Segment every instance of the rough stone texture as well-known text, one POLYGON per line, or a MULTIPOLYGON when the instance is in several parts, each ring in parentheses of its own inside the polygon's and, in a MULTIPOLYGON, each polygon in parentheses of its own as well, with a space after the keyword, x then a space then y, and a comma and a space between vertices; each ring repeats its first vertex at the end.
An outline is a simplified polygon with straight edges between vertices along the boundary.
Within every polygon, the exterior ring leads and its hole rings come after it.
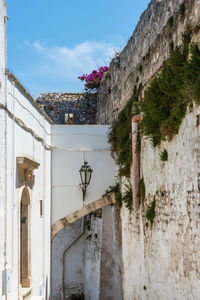
MULTIPOLYGON (((123 283, 124 300, 142 300, 200 299, 200 278, 199 274, 200 248, 199 220, 200 212, 200 180, 199 127, 197 119, 200 114, 200 107, 194 107, 193 112, 188 111, 177 136, 170 142, 162 142, 160 149, 154 149, 148 139, 142 139, 140 176, 144 178, 146 189, 146 198, 138 213, 130 213, 124 207, 121 211, 122 235, 123 283), (152 226, 145 216, 147 208, 154 198, 156 202, 156 216, 152 226), (167 148, 169 158, 167 162, 161 162, 160 153, 167 148)), ((124 50, 112 60, 110 68, 103 80, 98 98, 97 118, 100 124, 110 124, 117 116, 130 97, 138 75, 137 87, 142 83, 143 89, 141 96, 146 86, 153 76, 159 71, 169 54, 169 45, 172 40, 175 46, 181 44, 182 34, 187 24, 194 26, 199 22, 200 0, 174 1, 155 1, 151 2, 142 17, 133 35, 124 50), (179 5, 184 2, 186 9, 183 19, 179 13, 179 5), (173 15, 174 19, 174 25, 171 29, 166 21, 173 15)), ((192 39, 199 42, 199 33, 192 39)))
POLYGON ((199 0, 172 0, 152 0, 146 10, 141 17, 139 22, 134 32, 127 45, 120 54, 117 54, 115 58, 111 61, 110 68, 103 79, 98 96, 97 107, 97 120, 99 124, 110 124, 117 117, 119 112, 125 105, 132 94, 134 85, 139 86, 141 83, 143 87, 145 87, 154 74, 162 67, 163 63, 168 57, 170 49, 170 44, 173 40, 174 46, 181 45, 182 35, 187 24, 195 25, 199 22, 200 6, 199 0), (179 7, 181 3, 184 3, 186 9, 184 18, 179 15, 179 7), (172 29, 167 23, 168 20, 172 15, 174 19, 174 25, 172 29))
POLYGON ((200 291, 200 274, 199 270, 200 252, 200 235, 199 231, 200 225, 199 219, 200 213, 200 160, 199 162, 200 155, 199 126, 196 128, 196 118, 200 113, 200 107, 195 107, 192 113, 188 112, 182 124, 178 135, 170 143, 163 142, 160 149, 154 150, 148 140, 142 140, 141 167, 141 176, 143 176, 146 188, 146 199, 138 214, 129 214, 127 210, 123 209, 121 213, 122 221, 123 253, 124 274, 123 281, 124 292, 125 299, 164 299, 168 300, 175 299, 199 299, 200 291), (156 216, 152 226, 145 216, 146 209, 154 198, 156 201, 156 216), (167 149, 169 157, 167 162, 161 162, 159 155, 164 148, 167 149))
POLYGON ((50 117, 54 122, 56 124, 96 124, 97 94, 77 93, 72 94, 68 93, 42 93, 40 97, 36 101, 44 110, 50 117))

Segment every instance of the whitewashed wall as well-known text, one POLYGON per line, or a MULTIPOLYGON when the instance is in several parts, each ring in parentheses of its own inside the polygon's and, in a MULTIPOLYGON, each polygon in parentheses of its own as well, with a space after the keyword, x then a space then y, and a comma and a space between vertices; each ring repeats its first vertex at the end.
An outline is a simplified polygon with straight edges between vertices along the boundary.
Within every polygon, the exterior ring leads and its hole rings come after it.
POLYGON ((141 177, 143 176, 146 188, 146 198, 137 217, 134 213, 130 214, 126 209, 121 210, 122 226, 123 254, 124 272, 123 276, 124 300, 138 300, 153 299, 157 300, 188 299, 196 300, 200 299, 200 226, 200 138, 200 127, 197 122, 200 114, 200 108, 196 106, 191 113, 188 109, 186 117, 183 121, 178 134, 173 139, 170 143, 163 142, 160 149, 153 149, 151 143, 146 139, 142 141, 141 164, 141 177), (156 215, 152 227, 145 217, 145 213, 148 205, 156 198, 156 215), (160 161, 160 154, 165 147, 168 152, 168 161, 164 162, 160 161))
MULTIPOLYGON (((113 159, 112 159, 107 141, 108 126, 91 125, 87 126, 80 125, 68 126, 54 125, 52 128, 52 144, 54 148, 52 150, 52 225, 60 219, 83 207, 84 204, 92 203, 101 198, 110 185, 114 185, 115 179, 115 167, 113 159), (79 185, 81 183, 79 171, 85 160, 87 161, 93 170, 91 181, 86 194, 85 202, 83 204, 82 191, 79 185), (74 151, 69 151, 69 149, 74 149, 74 151), (81 150, 91 150, 91 152, 81 150)), ((98 300, 100 296, 100 279, 101 257, 102 226, 103 222, 101 216, 92 216, 87 218, 90 223, 90 229, 87 228, 86 221, 83 229, 80 220, 68 225, 57 234, 52 242, 52 300, 69 299, 70 294, 79 294, 83 292, 87 300, 98 300)))
POLYGON ((35 138, 35 134, 44 140, 44 143, 51 144, 51 130, 49 122, 37 107, 23 92, 17 82, 11 79, 9 74, 6 79, 6 90, 7 108, 6 115, 7 119, 6 126, 6 142, 7 148, 5 160, 7 162, 6 169, 7 176, 6 179, 6 190, 7 204, 6 209, 7 213, 6 218, 7 227, 6 234, 6 268, 10 274, 9 287, 8 286, 7 300, 19 299, 21 292, 19 288, 20 284, 19 272, 20 226, 20 204, 23 187, 18 186, 17 166, 16 161, 17 157, 26 157, 40 164, 38 168, 34 171, 35 181, 33 188, 29 190, 31 199, 31 227, 30 231, 31 247, 31 274, 32 280, 31 285, 32 289, 31 292, 33 296, 45 296, 46 288, 48 297, 50 286, 50 203, 51 198, 50 191, 51 176, 50 163, 51 156, 49 151, 39 140, 35 138), (40 217, 40 200, 43 200, 44 214, 43 218, 40 217), (23 121, 23 126, 18 125, 18 121, 23 121))
POLYGON ((83 206, 101 198, 110 185, 114 184, 115 169, 114 162, 110 154, 109 147, 107 140, 108 126, 98 125, 78 125, 70 126, 54 125, 52 128, 52 146, 73 149, 108 150, 106 151, 92 151, 83 153, 83 151, 69 151, 56 148, 52 149, 52 224, 83 206), (91 182, 88 188, 84 204, 83 204, 82 191, 79 185, 81 183, 79 171, 84 162, 84 158, 87 161, 93 170, 91 182))
MULTIPOLYGON (((0 171, 0 229, 0 298, 5 299, 1 296, 2 294, 2 273, 5 268, 5 245, 6 247, 5 241, 6 235, 5 237, 6 227, 6 142, 5 144, 6 138, 6 114, 4 110, 0 108, 0 171)), ((6 6, 4 0, 0 0, 0 104, 4 106, 6 102, 5 91, 5 77, 6 55, 6 25, 5 18, 7 14, 6 10, 6 6)))

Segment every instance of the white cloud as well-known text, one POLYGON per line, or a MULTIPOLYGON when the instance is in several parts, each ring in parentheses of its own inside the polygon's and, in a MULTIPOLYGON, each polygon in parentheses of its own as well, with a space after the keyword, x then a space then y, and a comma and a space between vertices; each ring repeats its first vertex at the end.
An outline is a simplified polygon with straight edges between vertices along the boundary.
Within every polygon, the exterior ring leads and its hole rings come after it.
POLYGON ((40 74, 42 73, 58 77, 64 76, 69 79, 76 80, 78 75, 79 76, 84 73, 88 73, 95 69, 96 69, 103 65, 109 65, 111 59, 117 51, 117 48, 110 44, 104 42, 88 41, 79 44, 72 48, 66 47, 62 47, 56 46, 50 47, 42 45, 39 41, 35 41, 33 44, 34 49, 44 57, 44 60, 40 66, 35 66, 40 74))

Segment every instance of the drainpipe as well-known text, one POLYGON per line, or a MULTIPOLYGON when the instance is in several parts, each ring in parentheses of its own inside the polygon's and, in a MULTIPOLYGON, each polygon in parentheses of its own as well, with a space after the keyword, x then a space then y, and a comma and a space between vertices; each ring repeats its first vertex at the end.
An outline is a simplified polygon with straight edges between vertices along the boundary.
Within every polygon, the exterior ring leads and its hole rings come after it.
POLYGON ((132 161, 133 159, 132 166, 132 171, 133 181, 132 185, 133 193, 133 206, 135 211, 138 211, 139 207, 139 157, 137 152, 136 151, 137 142, 138 128, 138 124, 141 118, 141 116, 139 115, 135 115, 132 119, 132 161))

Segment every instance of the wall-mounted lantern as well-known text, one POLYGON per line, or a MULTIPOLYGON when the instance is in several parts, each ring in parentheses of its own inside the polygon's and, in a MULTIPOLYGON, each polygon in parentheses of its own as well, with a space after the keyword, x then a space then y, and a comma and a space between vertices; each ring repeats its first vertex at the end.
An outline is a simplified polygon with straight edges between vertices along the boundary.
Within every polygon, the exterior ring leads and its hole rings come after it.
POLYGON ((88 162, 85 161, 80 170, 79 169, 81 179, 81 183, 83 195, 83 201, 84 201, 86 193, 87 188, 90 183, 91 177, 93 171, 89 165, 88 166, 88 162))

